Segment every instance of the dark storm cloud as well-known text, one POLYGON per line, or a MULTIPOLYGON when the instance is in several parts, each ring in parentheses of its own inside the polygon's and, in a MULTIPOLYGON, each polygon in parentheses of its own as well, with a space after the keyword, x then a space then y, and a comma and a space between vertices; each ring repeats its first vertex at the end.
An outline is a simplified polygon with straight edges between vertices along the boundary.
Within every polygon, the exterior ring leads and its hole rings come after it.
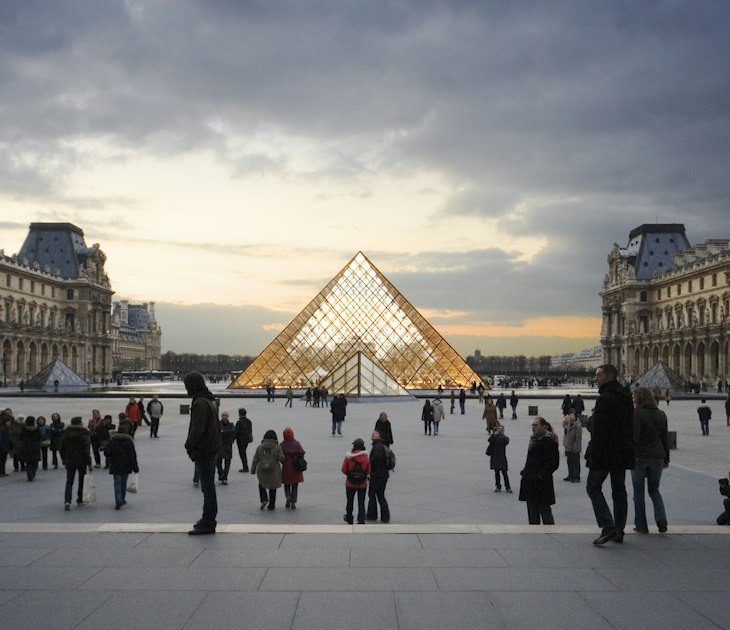
MULTIPOLYGON (((270 174, 346 182, 356 196, 371 194, 366 179, 386 172, 394 177, 433 172, 441 183, 430 188, 450 192, 438 213, 440 218, 467 217, 476 231, 489 229, 499 248, 458 252, 459 243, 434 243, 432 251, 420 255, 423 272, 393 273, 392 281, 419 307, 470 309, 466 319, 515 322, 535 314, 598 314, 598 292, 613 241, 624 245, 632 228, 653 221, 686 223, 691 243, 727 233, 730 191, 730 2, 470 2, 280 2, 188 1, 62 2, 16 0, 0 3, 0 190, 12 197, 61 199, 67 169, 82 159, 73 141, 104 139, 120 146, 167 155, 208 149, 229 165, 233 177, 270 174), (321 148, 309 166, 295 165, 285 141, 266 151, 246 140, 269 136, 308 141, 321 148), (547 244, 532 260, 523 262, 513 243, 517 236, 540 237, 547 244)), ((414 259, 407 253, 395 268, 413 268, 414 259)))

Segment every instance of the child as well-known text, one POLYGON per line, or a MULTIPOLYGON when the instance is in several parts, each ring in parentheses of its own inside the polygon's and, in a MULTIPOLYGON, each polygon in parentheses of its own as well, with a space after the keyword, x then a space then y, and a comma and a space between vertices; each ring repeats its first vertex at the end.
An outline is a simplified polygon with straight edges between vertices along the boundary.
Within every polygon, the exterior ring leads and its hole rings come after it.
POLYGON ((506 455, 506 447, 509 443, 509 437, 504 435, 504 426, 498 422, 496 428, 488 438, 489 445, 487 449, 486 454, 490 456, 490 468, 494 470, 496 487, 494 492, 501 492, 501 487, 500 472, 503 479, 506 492, 511 494, 512 492, 507 472, 508 468, 508 463, 506 455))

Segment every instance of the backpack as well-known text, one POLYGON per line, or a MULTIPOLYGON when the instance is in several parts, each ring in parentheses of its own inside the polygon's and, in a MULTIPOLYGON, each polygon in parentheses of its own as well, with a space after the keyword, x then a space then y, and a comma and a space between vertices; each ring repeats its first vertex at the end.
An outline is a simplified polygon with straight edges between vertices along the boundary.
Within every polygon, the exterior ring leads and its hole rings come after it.
POLYGON ((259 457, 259 468, 264 471, 269 471, 273 470, 274 466, 275 459, 273 453, 273 449, 266 449, 262 448, 261 453, 259 457))
POLYGON ((347 478, 351 483, 359 485, 367 481, 367 475, 365 471, 359 461, 353 459, 353 466, 346 474, 347 478))
POLYGON ((388 446, 384 444, 384 451, 386 466, 388 470, 394 470, 396 463, 396 458, 395 454, 392 449, 388 446))

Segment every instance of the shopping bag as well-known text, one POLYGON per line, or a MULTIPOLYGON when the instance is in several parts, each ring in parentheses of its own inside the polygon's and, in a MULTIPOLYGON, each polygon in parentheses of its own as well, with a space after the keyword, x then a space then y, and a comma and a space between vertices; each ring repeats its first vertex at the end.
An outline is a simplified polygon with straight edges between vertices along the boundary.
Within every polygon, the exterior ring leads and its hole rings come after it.
POLYGON ((93 476, 90 472, 84 475, 82 491, 82 499, 83 503, 88 504, 96 501, 96 494, 95 481, 93 476))
POLYGON ((133 493, 137 493, 139 488, 139 484, 138 473, 132 472, 129 477, 127 488, 127 492, 133 493))

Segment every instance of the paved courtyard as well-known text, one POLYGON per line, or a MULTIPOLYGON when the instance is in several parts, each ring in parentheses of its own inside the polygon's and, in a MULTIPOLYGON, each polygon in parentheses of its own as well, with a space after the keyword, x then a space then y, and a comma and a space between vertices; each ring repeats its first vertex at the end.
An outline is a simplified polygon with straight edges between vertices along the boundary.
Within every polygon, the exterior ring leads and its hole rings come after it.
MULTIPOLYGON (((730 584, 723 576, 730 561, 730 529, 713 524, 722 506, 716 480, 730 470, 730 429, 725 426, 723 401, 710 401, 713 411, 709 437, 701 436, 693 401, 674 401, 666 410, 679 444, 661 482, 669 520, 669 534, 627 535, 624 544, 595 548, 591 542, 598 532, 583 484, 564 483, 565 461, 556 473, 555 526, 528 526, 525 505, 516 498, 529 435, 528 405, 559 426, 560 398, 522 398, 518 421, 504 420, 511 441, 507 451, 514 494, 496 493, 485 453, 487 436, 477 401, 468 401, 466 415, 447 415, 438 437, 424 437, 420 414, 422 401, 350 403, 342 437, 331 437, 328 411, 295 402, 294 409, 284 409, 282 400, 227 398, 222 392, 222 410, 246 406, 254 423, 255 445, 267 429, 291 426, 307 451, 309 465, 295 512, 284 509, 281 499, 275 512, 260 511, 255 477, 237 472, 241 463, 235 458, 227 487, 218 485, 219 533, 211 537, 188 537, 185 532, 200 517, 202 495, 192 484, 192 467, 183 449, 188 417, 179 413, 187 398, 164 398, 165 412, 157 441, 140 428, 136 440, 141 471, 141 493, 128 496, 128 505, 115 512, 111 476, 101 469, 95 472, 98 500, 91 505, 63 512, 63 470, 41 471, 32 485, 19 473, 0 479, 0 618, 3 627, 22 628, 194 628, 223 627, 350 628, 354 623, 382 628, 492 627, 497 628, 727 628, 726 605, 730 584), (398 464, 387 488, 393 522, 350 526, 344 523, 344 477, 338 469, 354 437, 367 438, 381 409, 392 420, 398 464)), ((92 407, 114 415, 125 406, 125 398, 0 398, 0 405, 22 415, 60 413, 66 423, 74 414, 89 418, 92 407)))

